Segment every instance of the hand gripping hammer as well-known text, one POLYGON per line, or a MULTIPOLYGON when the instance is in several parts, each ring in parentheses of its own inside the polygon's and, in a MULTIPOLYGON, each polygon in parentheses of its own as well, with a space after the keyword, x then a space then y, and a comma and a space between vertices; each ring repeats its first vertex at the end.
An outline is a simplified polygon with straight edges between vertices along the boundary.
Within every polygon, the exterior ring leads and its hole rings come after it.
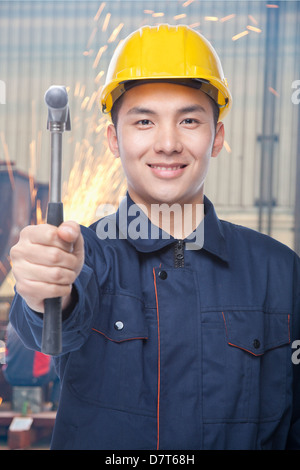
MULTIPOLYGON (((62 155, 62 132, 71 130, 69 109, 68 104, 68 95, 65 86, 51 86, 45 94, 45 102, 48 107, 48 118, 47 127, 51 134, 51 164, 50 187, 50 195, 47 210, 47 223, 58 227, 63 221, 63 205, 61 201, 61 177, 62 155)), ((45 311, 43 319, 43 330, 41 351, 45 354, 54 356, 60 354, 62 349, 62 334, 61 297, 46 299, 44 300, 45 311)))

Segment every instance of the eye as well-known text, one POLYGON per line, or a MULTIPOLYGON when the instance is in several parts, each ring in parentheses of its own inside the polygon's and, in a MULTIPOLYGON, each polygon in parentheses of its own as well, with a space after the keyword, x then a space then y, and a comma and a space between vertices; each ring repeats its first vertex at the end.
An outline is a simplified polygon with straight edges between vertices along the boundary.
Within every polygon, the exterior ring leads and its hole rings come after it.
POLYGON ((153 124, 150 120, 146 119, 143 119, 137 122, 137 124, 141 126, 148 126, 153 124))
POLYGON ((192 125, 199 124, 199 121, 197 119, 193 118, 187 118, 183 120, 182 123, 188 125, 192 125))

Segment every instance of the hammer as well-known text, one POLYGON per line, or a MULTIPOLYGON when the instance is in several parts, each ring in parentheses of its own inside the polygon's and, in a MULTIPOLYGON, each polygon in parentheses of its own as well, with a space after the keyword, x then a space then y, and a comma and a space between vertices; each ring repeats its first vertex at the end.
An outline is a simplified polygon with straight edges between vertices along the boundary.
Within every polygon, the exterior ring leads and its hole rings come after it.
MULTIPOLYGON (((68 95, 65 86, 51 86, 45 94, 45 102, 48 107, 48 116, 47 127, 51 134, 51 164, 50 187, 50 194, 47 209, 47 223, 58 227, 63 221, 63 205, 61 201, 61 177, 62 155, 62 132, 71 130, 69 109, 68 104, 68 95)), ((55 356, 60 354, 62 350, 62 317, 61 296, 55 298, 45 299, 44 303, 45 311, 43 319, 43 325, 42 344, 41 351, 45 354, 55 356)))

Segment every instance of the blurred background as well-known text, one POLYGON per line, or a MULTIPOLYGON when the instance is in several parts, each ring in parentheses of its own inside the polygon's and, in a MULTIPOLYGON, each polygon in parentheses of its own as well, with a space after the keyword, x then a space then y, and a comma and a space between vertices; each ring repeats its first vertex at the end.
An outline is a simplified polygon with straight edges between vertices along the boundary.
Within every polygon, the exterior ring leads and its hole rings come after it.
MULTIPOLYGON (((43 96, 50 85, 64 85, 68 89, 72 130, 63 135, 63 199, 65 216, 88 226, 99 217, 99 206, 104 203, 117 205, 120 197, 126 194, 126 186, 121 165, 109 152, 106 141, 106 118, 102 116, 99 106, 99 95, 104 82, 108 63, 117 45, 132 31, 145 24, 154 25, 158 23, 186 24, 205 35, 212 43, 219 55, 233 96, 233 106, 229 115, 224 119, 226 140, 223 150, 217 159, 212 159, 205 192, 215 205, 219 217, 241 224, 270 235, 300 253, 300 1, 268 1, 181 0, 159 1, 147 0, 71 1, 0 1, 0 340, 4 341, 10 303, 12 299, 14 282, 10 269, 9 250, 18 238, 19 232, 26 224, 44 222, 47 204, 50 164, 50 136, 47 130, 47 111, 43 96)), ((10 400, 10 393, 0 381, 0 395, 4 401, 10 400)))

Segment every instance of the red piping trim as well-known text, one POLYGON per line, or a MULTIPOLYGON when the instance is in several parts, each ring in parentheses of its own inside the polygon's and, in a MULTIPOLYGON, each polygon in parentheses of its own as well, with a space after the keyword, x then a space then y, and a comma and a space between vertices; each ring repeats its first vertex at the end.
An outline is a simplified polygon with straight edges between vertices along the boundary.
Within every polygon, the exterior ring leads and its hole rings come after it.
MULTIPOLYGON (((257 354, 256 354, 249 350, 235 344, 229 342, 227 338, 227 343, 232 346, 243 350, 257 357, 263 355, 264 353, 264 352, 257 354)), ((223 311, 222 313, 223 319, 224 320, 226 335, 228 339, 228 335, 226 321, 223 311)), ((290 316, 288 313, 288 326, 289 342, 290 344, 290 316)), ((269 349, 273 349, 275 348, 271 348, 269 349)))
POLYGON ((160 404, 160 332, 159 317, 158 298, 156 280, 155 268, 153 268, 154 281, 155 295, 156 300, 157 320, 158 340, 158 379, 157 400, 157 451, 159 448, 159 431, 160 433, 159 424, 160 404))
POLYGON ((113 341, 118 343, 131 340, 144 339, 149 339, 146 337, 139 337, 127 338, 119 340, 113 339, 109 337, 104 333, 94 328, 92 328, 92 330, 98 333, 99 333, 109 340, 113 341))
POLYGON ((227 341, 228 345, 230 345, 237 348, 245 351, 257 357, 262 355, 265 353, 262 353, 256 354, 249 350, 235 344, 231 343, 227 341))

